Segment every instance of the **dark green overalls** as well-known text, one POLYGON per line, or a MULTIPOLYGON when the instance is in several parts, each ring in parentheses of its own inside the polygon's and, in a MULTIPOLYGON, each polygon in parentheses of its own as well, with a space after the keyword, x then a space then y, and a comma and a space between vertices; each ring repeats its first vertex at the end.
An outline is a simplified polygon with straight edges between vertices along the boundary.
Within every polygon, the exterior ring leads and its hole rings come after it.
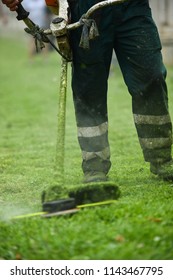
MULTIPOLYGON (((167 89, 165 81, 166 75, 166 70, 162 62, 161 47, 158 31, 153 21, 149 5, 148 0, 127 0, 126 2, 113 6, 107 7, 96 13, 95 17, 100 36, 90 43, 89 51, 79 47, 79 43, 81 35, 81 29, 76 30, 71 32, 71 41, 73 53, 72 82, 72 86, 76 116, 78 131, 78 138, 82 153, 83 161, 82 167, 84 172, 91 171, 103 171, 107 173, 111 167, 110 156, 110 152, 108 140, 107 94, 107 84, 113 49, 115 52, 128 90, 132 97, 132 107, 135 124, 145 160, 149 162, 163 162, 171 159, 172 131, 172 127, 168 109, 168 104, 167 89)), ((99 0, 69 0, 70 4, 72 18, 72 22, 76 21, 93 5, 99 2, 99 0)))

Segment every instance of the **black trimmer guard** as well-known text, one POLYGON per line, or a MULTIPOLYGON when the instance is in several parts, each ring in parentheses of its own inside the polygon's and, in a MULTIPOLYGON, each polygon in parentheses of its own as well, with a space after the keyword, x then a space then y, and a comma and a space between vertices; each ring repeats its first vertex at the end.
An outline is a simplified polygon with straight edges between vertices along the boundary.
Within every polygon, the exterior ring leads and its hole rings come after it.
POLYGON ((64 198, 66 199, 61 199, 54 201, 43 202, 42 207, 43 207, 43 211, 46 212, 51 213, 67 210, 76 208, 76 202, 74 198, 64 198))

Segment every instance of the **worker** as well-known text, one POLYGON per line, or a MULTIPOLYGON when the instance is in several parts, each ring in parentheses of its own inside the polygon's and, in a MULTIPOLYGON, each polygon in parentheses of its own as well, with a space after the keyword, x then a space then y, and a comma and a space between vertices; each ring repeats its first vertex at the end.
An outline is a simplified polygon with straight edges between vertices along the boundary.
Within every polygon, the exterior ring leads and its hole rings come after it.
MULTIPOLYGON (((108 115, 107 100, 108 80, 111 61, 113 51, 114 51, 121 69, 125 84, 132 98, 132 109, 135 125, 145 160, 150 163, 150 171, 165 180, 173 180, 173 163, 171 154, 172 138, 172 125, 168 107, 168 95, 166 81, 167 72, 162 57, 161 48, 162 48, 157 27, 154 22, 149 4, 149 0, 127 0, 113 6, 108 6, 98 11, 93 15, 99 34, 96 38, 89 43, 88 50, 80 46, 81 32, 81 28, 70 31, 70 40, 73 54, 72 71, 72 87, 78 133, 79 144, 82 152, 82 167, 84 175, 84 182, 106 182, 111 165, 110 148, 108 138, 108 115)), ((78 21, 86 12, 89 8, 100 1, 98 0, 68 0, 70 8, 71 18, 72 23, 78 21)), ((18 0, 1 0, 13 11, 15 11, 19 2, 18 0)))

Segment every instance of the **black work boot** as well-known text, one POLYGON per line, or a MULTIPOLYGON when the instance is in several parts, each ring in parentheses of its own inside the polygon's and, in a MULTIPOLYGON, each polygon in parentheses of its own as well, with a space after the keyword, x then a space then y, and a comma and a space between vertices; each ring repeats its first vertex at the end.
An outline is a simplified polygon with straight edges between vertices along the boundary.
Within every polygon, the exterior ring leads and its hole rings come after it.
POLYGON ((84 174, 84 178, 83 182, 85 183, 98 182, 104 182, 108 180, 108 179, 105 173, 100 171, 89 171, 84 174))
POLYGON ((171 160, 161 163, 150 163, 150 170, 153 174, 157 175, 164 180, 171 181, 173 181, 173 161, 171 158, 171 160))

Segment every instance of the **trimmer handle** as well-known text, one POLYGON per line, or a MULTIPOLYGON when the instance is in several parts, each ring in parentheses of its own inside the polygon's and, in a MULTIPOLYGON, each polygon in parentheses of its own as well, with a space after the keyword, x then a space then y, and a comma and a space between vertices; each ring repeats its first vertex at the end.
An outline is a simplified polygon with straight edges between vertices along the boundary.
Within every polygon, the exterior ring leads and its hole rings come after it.
POLYGON ((15 17, 19 20, 23 20, 27 18, 28 18, 29 14, 29 12, 27 12, 24 8, 20 2, 18 5, 18 7, 16 11, 17 13, 17 17, 15 17))

